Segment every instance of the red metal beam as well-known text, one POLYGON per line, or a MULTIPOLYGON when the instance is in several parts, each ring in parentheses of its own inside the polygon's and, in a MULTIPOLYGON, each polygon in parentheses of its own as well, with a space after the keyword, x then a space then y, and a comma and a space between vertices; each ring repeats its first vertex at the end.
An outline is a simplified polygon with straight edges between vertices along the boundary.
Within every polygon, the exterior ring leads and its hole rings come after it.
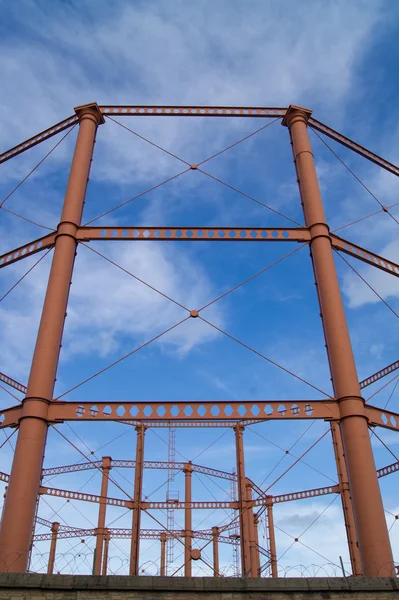
POLYGON ((22 384, 21 384, 15 380, 0 372, 0 381, 2 381, 8 385, 9 386, 25 394, 27 387, 22 384))
POLYGON ((399 361, 397 361, 378 371, 364 380, 360 382, 361 390, 378 380, 393 372, 399 368, 399 361))
POLYGON ((48 418, 50 422, 97 420, 109 420, 113 421, 124 420, 129 413, 137 421, 156 419, 170 421, 178 420, 183 421, 222 420, 226 418, 239 420, 246 417, 254 416, 258 419, 268 420, 277 419, 337 419, 339 415, 337 403, 333 400, 329 401, 320 400, 310 401, 303 400, 293 401, 237 401, 225 401, 145 402, 53 402, 49 407, 48 418))
POLYGON ((224 107, 218 106, 183 106, 155 105, 151 106, 145 105, 108 105, 99 107, 103 115, 124 116, 174 116, 197 117, 205 116, 208 117, 247 117, 274 118, 285 115, 287 109, 279 107, 253 107, 231 106, 224 107))
POLYGON ((399 176, 399 167, 389 162, 360 145, 354 142, 349 138, 337 132, 331 128, 317 120, 311 117, 310 117, 308 121, 309 126, 318 131, 326 135, 330 138, 352 150, 358 154, 397 176, 399 176))
POLYGON ((372 252, 357 245, 347 241, 333 234, 331 234, 332 245, 335 249, 341 251, 362 261, 368 264, 378 268, 399 278, 399 264, 398 264, 372 252))
POLYGON ((35 240, 28 243, 2 255, 0 255, 0 268, 4 267, 8 265, 16 262, 22 259, 35 254, 38 252, 51 247, 55 244, 56 232, 54 232, 35 240))
POLYGON ((80 227, 76 238, 81 241, 98 240, 130 241, 149 240, 180 241, 289 241, 305 242, 310 240, 309 231, 305 228, 271 228, 203 227, 199 228, 185 227, 114 227, 80 227))
POLYGON ((399 431, 399 414, 397 413, 366 404, 365 409, 366 415, 369 420, 369 425, 378 426, 396 431, 399 431))

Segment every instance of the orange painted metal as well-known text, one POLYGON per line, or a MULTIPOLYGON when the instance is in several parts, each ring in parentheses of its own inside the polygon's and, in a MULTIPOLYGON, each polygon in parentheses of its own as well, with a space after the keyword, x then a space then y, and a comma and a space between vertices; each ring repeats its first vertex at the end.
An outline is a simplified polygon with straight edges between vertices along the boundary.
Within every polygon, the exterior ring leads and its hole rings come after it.
POLYGON ((271 575, 274 579, 278 577, 277 555, 274 523, 273 508, 273 502, 271 497, 268 497, 267 502, 267 524, 269 543, 270 560, 271 568, 271 575))
POLYGON ((351 498, 347 471, 340 428, 339 423, 334 421, 330 424, 333 443, 334 453, 336 462, 340 493, 342 505, 347 538, 352 570, 352 574, 356 576, 361 576, 362 572, 360 556, 356 533, 355 523, 351 498))
POLYGON ((42 142, 67 129, 78 122, 78 115, 76 114, 49 128, 5 152, 0 155, 0 164, 37 145, 42 142))
POLYGON ((106 505, 107 507, 106 499, 108 492, 109 472, 111 468, 111 457, 103 457, 101 467, 102 472, 101 491, 101 496, 99 500, 99 505, 98 522, 96 532, 95 558, 94 562, 93 571, 93 575, 100 575, 102 560, 102 551, 104 543, 105 533, 106 505))
POLYGON ((193 468, 191 463, 186 463, 183 470, 185 477, 185 503, 186 505, 184 515, 184 573, 185 577, 192 577, 192 539, 193 535, 192 528, 192 510, 191 506, 192 500, 192 476, 193 468))
POLYGON ((107 576, 108 560, 109 549, 110 535, 107 529, 104 535, 104 548, 103 555, 102 570, 101 575, 103 576, 107 576))
POLYGON ((31 540, 48 426, 48 408, 52 398, 72 273, 76 250, 76 233, 80 224, 97 127, 103 117, 92 107, 84 107, 77 110, 80 125, 60 223, 57 229, 54 254, 27 389, 27 394, 23 404, 9 485, 3 511, 3 517, 0 530, 0 571, 24 572, 26 570, 31 540))
POLYGON ((54 567, 56 551, 57 540, 59 527, 59 522, 53 522, 51 526, 51 542, 48 563, 47 574, 52 574, 54 570, 54 567))
POLYGON ((361 393, 332 252, 330 232, 325 218, 307 127, 310 111, 299 107, 291 106, 283 122, 290 130, 294 158, 306 225, 311 233, 311 250, 313 266, 319 299, 334 391, 339 404, 341 423, 341 429, 360 552, 363 574, 367 576, 395 575, 392 554, 368 431, 368 421, 361 393))
POLYGON ((236 459, 238 491, 238 504, 240 528, 241 565, 242 567, 242 576, 246 577, 251 575, 250 539, 250 535, 248 521, 247 498, 246 485, 245 468, 244 453, 243 434, 244 428, 241 424, 234 427, 236 443, 236 459))
POLYGON ((31 256, 47 248, 54 246, 56 237, 56 233, 54 232, 23 245, 0 256, 0 268, 5 267, 29 256, 31 256))
POLYGON ((255 567, 256 577, 260 577, 261 575, 261 570, 259 546, 259 530, 258 532, 259 518, 256 512, 253 516, 254 530, 255 550, 256 548, 255 557, 255 567))
POLYGON ((203 116, 212 117, 258 117, 263 118, 267 117, 274 118, 282 116, 286 113, 287 108, 265 107, 245 107, 195 106, 168 106, 128 105, 112 106, 108 105, 99 107, 101 111, 105 116, 109 115, 120 116, 174 116, 199 117, 203 116))
POLYGON ((54 402, 49 408, 48 417, 50 421, 55 422, 74 420, 78 421, 93 420, 106 420, 110 421, 125 420, 130 415, 137 421, 163 420, 168 421, 172 420, 191 421, 235 419, 238 421, 242 419, 256 417, 258 421, 262 420, 285 419, 337 419, 339 415, 339 409, 337 404, 334 400, 296 401, 235 401, 214 401, 144 402, 54 402))
POLYGON ((254 518, 253 506, 252 499, 252 488, 251 481, 246 477, 246 494, 247 508, 245 516, 247 520, 249 536, 250 567, 250 577, 259 577, 260 575, 259 571, 257 567, 259 560, 258 543, 257 545, 256 536, 254 518))
POLYGON ((83 227, 79 229, 77 237, 81 241, 99 240, 116 241, 144 241, 148 240, 171 241, 210 241, 215 242, 222 241, 226 242, 231 241, 288 241, 305 242, 310 241, 309 231, 305 228, 282 228, 216 227, 119 227, 83 227))
POLYGON ((166 576, 166 552, 167 534, 163 531, 160 535, 161 548, 160 563, 160 576, 166 576))
POLYGON ((343 239, 331 233, 330 236, 332 245, 335 249, 343 252, 379 269, 397 277, 399 277, 399 264, 396 263, 359 246, 343 239))
POLYGON ((349 138, 343 135, 317 120, 312 117, 309 117, 308 122, 309 126, 318 131, 326 135, 330 138, 352 150, 358 154, 371 161, 386 170, 398 176, 399 176, 399 167, 387 161, 371 151, 354 142, 349 138))
POLYGON ((1 381, 5 383, 11 387, 25 394, 27 389, 23 384, 21 384, 15 380, 0 372, 0 381, 1 381))
POLYGON ((212 529, 212 540, 213 562, 213 577, 220 577, 219 562, 219 527, 215 526, 212 529))
POLYGON ((131 548, 130 559, 129 574, 134 576, 139 575, 139 562, 140 540, 140 530, 142 503, 143 470, 144 460, 144 444, 145 428, 143 425, 136 427, 137 434, 136 455, 136 463, 134 479, 133 504, 132 531, 131 548))
POLYGON ((384 368, 378 371, 372 375, 360 382, 360 388, 362 389, 369 386, 376 381, 384 377, 398 369, 399 369, 399 361, 395 361, 395 362, 384 368))

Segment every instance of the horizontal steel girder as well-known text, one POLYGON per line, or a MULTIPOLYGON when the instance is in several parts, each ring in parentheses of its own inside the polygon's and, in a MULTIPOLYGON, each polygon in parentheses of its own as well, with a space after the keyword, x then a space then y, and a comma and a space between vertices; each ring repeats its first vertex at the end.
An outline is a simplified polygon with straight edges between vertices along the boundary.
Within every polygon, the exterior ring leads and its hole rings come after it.
POLYGON ((282 228, 210 227, 87 227, 80 227, 77 237, 79 241, 100 240, 129 241, 149 240, 180 241, 261 241, 289 241, 306 242, 310 240, 309 230, 305 228, 282 228))
POLYGON ((32 241, 0 256, 0 268, 4 267, 8 265, 16 262, 22 259, 35 254, 40 251, 53 246, 55 242, 56 233, 54 232, 40 238, 32 241))
MULTIPOLYGON (((246 416, 256 413, 258 421, 275 420, 295 420, 312 419, 339 420, 339 409, 338 404, 335 400, 293 401, 268 401, 245 401, 201 402, 197 401, 177 402, 64 402, 53 401, 49 406, 48 413, 48 422, 53 423, 68 421, 126 421, 126 413, 134 415, 134 420, 140 422, 163 421, 180 422, 190 428, 190 420, 206 423, 210 419, 216 423, 228 419, 235 419, 239 421, 246 416)), ((365 412, 371 426, 378 426, 396 431, 399 431, 399 414, 366 404, 365 412)), ((23 404, 0 411, 0 428, 18 426, 19 421, 23 416, 23 404)))
POLYGON ((399 278, 399 264, 398 264, 359 246, 341 238, 331 233, 332 246, 336 249, 356 258, 368 264, 378 268, 399 278))

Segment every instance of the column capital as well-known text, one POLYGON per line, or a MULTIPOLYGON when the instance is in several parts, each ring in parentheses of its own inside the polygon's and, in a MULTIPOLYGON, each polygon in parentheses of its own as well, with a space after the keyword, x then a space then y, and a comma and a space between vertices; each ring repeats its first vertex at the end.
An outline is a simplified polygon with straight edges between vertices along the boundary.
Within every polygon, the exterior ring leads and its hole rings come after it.
POLYGON ((192 463, 190 462, 184 464, 183 471, 185 473, 192 473, 194 469, 192 463))
POLYGON ((105 120, 103 115, 98 105, 94 102, 95 103, 91 103, 74 107, 75 112, 78 117, 80 122, 85 116, 94 116, 96 120, 97 125, 104 124, 105 120))
POLYGON ((290 127, 293 117, 299 117, 303 119, 306 124, 313 111, 307 108, 291 104, 288 108, 286 113, 282 121, 282 125, 286 127, 290 127))
POLYGON ((112 460, 111 457, 107 456, 103 456, 105 457, 102 457, 102 469, 110 469, 112 468, 111 464, 112 460))

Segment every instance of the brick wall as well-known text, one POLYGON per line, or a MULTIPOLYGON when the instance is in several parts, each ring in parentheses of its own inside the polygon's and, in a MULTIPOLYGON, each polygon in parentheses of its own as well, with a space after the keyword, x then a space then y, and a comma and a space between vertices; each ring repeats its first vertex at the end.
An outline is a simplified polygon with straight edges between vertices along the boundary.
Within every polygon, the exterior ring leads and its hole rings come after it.
POLYGON ((304 578, 260 579, 186 578, 136 577, 111 576, 107 577, 26 574, 2 573, 0 577, 0 600, 289 600, 392 600, 399 597, 399 580, 387 578, 322 578, 308 579, 304 578))

